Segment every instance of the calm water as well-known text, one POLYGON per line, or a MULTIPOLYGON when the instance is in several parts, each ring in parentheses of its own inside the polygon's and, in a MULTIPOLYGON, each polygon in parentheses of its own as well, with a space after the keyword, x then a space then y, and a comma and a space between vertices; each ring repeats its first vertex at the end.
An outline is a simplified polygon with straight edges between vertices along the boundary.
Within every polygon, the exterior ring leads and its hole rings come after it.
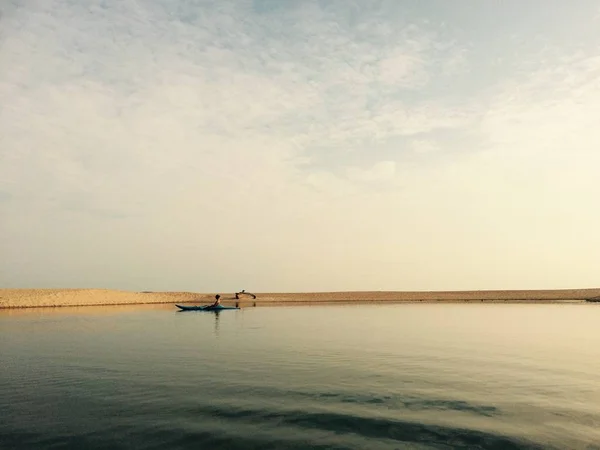
POLYGON ((582 304, 527 305, 461 304, 417 304, 390 306, 256 308, 221 312, 176 312, 172 306, 89 308, 0 312, 0 449, 7 449, 382 449, 471 448, 492 449, 543 448, 600 449, 600 305, 582 304))

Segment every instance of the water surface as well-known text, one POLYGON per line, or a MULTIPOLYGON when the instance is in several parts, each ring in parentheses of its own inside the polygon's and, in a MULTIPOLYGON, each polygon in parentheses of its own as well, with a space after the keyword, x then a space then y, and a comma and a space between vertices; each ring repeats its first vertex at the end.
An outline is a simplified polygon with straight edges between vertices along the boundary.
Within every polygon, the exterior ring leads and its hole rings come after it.
POLYGON ((505 304, 409 304, 364 306, 263 307, 221 312, 177 312, 173 306, 158 306, 63 308, 0 312, 0 449, 308 449, 446 449, 455 448, 512 449, 555 448, 600 449, 600 305, 574 304, 516 305, 505 304))

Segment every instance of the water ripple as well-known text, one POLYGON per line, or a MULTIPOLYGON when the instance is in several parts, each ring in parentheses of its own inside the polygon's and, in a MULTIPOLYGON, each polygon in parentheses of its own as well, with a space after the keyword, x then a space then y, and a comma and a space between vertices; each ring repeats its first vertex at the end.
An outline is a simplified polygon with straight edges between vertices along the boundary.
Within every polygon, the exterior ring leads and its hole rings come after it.
POLYGON ((223 419, 231 423, 231 427, 236 427, 242 422, 260 425, 262 428, 270 426, 280 429, 284 426, 291 426, 307 430, 315 429, 332 432, 338 435, 356 435, 362 437, 406 443, 422 444, 436 448, 507 449, 538 449, 547 448, 514 436, 507 436, 471 429, 405 421, 379 417, 364 417, 355 415, 331 412, 314 412, 303 410, 284 411, 278 410, 212 406, 202 405, 189 412, 193 416, 201 415, 213 419, 223 419))

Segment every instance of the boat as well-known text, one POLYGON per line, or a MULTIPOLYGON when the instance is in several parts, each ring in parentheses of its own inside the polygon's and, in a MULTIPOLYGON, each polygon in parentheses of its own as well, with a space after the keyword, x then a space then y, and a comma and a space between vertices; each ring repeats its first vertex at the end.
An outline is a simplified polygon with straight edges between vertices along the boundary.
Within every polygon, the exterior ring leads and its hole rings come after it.
POLYGON ((196 306, 188 306, 175 304, 177 305, 174 305, 182 311, 212 311, 233 310, 237 310, 241 308, 234 306, 226 306, 220 305, 214 306, 210 305, 196 306))

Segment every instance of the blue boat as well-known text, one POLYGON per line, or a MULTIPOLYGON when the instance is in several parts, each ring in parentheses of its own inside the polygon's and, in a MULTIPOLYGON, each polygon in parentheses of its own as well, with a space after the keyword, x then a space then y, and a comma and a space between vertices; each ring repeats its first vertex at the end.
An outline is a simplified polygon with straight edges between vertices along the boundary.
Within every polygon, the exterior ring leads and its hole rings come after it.
POLYGON ((190 306, 180 305, 176 304, 175 306, 179 308, 182 311, 213 311, 232 310, 236 310, 240 309, 239 307, 218 305, 216 306, 209 305, 199 306, 190 306))

